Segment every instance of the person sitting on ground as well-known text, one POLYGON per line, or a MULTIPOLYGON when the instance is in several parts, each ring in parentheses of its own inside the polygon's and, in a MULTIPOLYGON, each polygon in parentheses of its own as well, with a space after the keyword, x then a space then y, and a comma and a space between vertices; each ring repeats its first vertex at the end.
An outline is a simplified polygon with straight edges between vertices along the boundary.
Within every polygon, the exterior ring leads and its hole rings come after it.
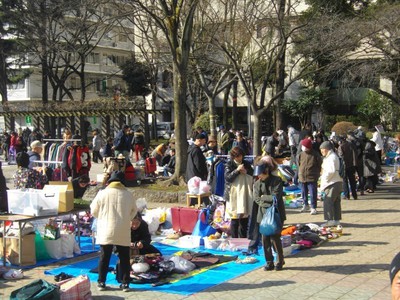
POLYGON ((30 188, 39 189, 43 189, 44 185, 48 183, 48 178, 45 174, 45 168, 42 173, 36 170, 28 168, 30 162, 29 159, 29 155, 25 152, 21 152, 16 155, 16 162, 18 168, 13 176, 15 189, 26 189, 30 188))
POLYGON ((169 162, 164 167, 164 176, 169 177, 170 175, 175 173, 175 158, 176 160, 175 153, 175 149, 171 149, 170 152, 170 157, 171 155, 169 162))
POLYGON ((139 212, 131 222, 131 247, 134 251, 138 251, 140 255, 150 254, 155 253, 162 254, 159 250, 151 244, 151 236, 148 225, 142 218, 139 212))
POLYGON ((168 148, 168 142, 161 144, 156 147, 153 151, 151 155, 152 157, 156 158, 156 160, 159 166, 162 166, 162 160, 168 148))
POLYGON ((74 198, 78 199, 82 198, 90 182, 90 177, 89 179, 88 175, 83 175, 79 177, 72 180, 72 184, 74 192, 74 198))

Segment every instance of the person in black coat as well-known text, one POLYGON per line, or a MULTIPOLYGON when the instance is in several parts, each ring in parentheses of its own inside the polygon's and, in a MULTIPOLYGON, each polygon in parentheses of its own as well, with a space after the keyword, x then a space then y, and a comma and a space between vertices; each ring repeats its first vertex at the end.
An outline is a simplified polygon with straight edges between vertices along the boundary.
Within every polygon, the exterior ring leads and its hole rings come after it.
MULTIPOLYGON (((278 209, 282 225, 286 219, 285 205, 283 199, 283 183, 280 177, 276 176, 274 171, 275 165, 269 156, 265 156, 260 159, 255 159, 255 170, 253 175, 258 177, 258 180, 254 183, 253 192, 253 208, 251 218, 257 222, 257 227, 256 225, 252 233, 259 232, 259 225, 267 209, 273 204, 274 198, 276 199, 278 209)), ((279 233, 269 236, 262 235, 262 240, 266 265, 264 268, 265 272, 274 269, 278 271, 283 269, 284 261, 283 250, 281 240, 281 232, 282 228, 281 227, 279 233), (277 262, 274 266, 274 258, 272 252, 272 248, 277 254, 277 262)))
POLYGON ((207 168, 206 159, 202 151, 201 147, 205 145, 206 141, 206 137, 202 134, 197 134, 195 141, 189 148, 188 153, 186 175, 186 180, 187 182, 192 178, 196 176, 201 178, 203 181, 207 180, 208 173, 207 168))
POLYGON ((0 164, 0 212, 8 212, 8 204, 7 191, 8 189, 6 185, 6 179, 3 173, 1 161, 0 164))
POLYGON ((164 176, 169 177, 170 175, 168 174, 174 174, 175 172, 175 164, 176 160, 175 153, 175 149, 171 149, 170 152, 170 159, 168 163, 164 166, 164 176))
POLYGON ((139 212, 131 222, 131 248, 138 250, 140 255, 150 254, 155 253, 162 254, 159 250, 151 244, 151 236, 148 225, 141 216, 139 212))

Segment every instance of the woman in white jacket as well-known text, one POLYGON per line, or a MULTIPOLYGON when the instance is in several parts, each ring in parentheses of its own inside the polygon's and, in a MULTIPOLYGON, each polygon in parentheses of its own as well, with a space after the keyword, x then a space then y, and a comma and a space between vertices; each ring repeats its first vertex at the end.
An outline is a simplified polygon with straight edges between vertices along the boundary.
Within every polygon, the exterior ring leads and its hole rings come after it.
POLYGON ((335 226, 340 224, 341 216, 341 193, 343 189, 342 179, 339 174, 340 163, 339 158, 333 150, 333 146, 331 142, 325 140, 320 146, 321 153, 324 157, 321 168, 320 186, 321 190, 325 195, 323 200, 324 202, 324 217, 327 222, 321 226, 335 226))
POLYGON ((121 287, 124 291, 129 291, 130 273, 130 265, 129 261, 130 257, 131 231, 131 220, 136 216, 137 212, 136 201, 131 192, 127 190, 123 183, 124 181, 124 173, 120 171, 114 171, 111 175, 106 188, 98 193, 90 206, 92 215, 97 219, 97 230, 96 243, 100 245, 101 251, 98 268, 99 275, 98 278, 98 288, 101 292, 106 289, 105 285, 108 269, 114 244, 117 250, 120 261, 121 271, 123 275, 121 287))

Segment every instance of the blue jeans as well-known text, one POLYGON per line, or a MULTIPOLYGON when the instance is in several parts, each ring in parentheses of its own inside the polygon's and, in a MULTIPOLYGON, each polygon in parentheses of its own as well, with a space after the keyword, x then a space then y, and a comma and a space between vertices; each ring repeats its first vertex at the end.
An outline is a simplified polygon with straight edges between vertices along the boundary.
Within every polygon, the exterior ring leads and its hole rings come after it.
POLYGON ((305 205, 308 205, 308 194, 310 194, 311 206, 311 208, 316 209, 317 205, 317 182, 302 182, 301 185, 301 194, 305 205))

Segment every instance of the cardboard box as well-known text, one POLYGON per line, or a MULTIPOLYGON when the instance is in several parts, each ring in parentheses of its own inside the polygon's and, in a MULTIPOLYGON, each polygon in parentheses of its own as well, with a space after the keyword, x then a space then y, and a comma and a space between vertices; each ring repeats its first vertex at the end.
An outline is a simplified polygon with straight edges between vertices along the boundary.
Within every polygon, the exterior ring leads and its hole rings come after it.
POLYGON ((51 181, 48 183, 50 184, 45 186, 43 190, 52 190, 57 189, 59 193, 59 201, 58 212, 67 212, 73 210, 74 206, 74 196, 73 187, 71 182, 55 181, 51 181))
MULTIPOLYGON (((35 237, 35 233, 29 234, 22 237, 22 247, 21 260, 21 264, 18 263, 19 257, 19 245, 18 238, 5 238, 6 244, 6 256, 9 261, 14 265, 36 265, 36 258, 35 237)), ((3 240, 4 239, 0 238, 0 256, 3 256, 3 240)))

